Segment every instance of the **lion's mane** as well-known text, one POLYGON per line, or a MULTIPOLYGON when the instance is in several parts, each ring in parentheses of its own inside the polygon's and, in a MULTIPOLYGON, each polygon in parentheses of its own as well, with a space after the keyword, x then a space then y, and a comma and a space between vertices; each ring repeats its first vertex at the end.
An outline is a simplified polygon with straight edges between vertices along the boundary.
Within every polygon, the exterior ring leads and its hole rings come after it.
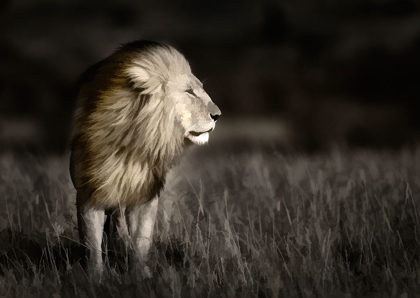
POLYGON ((184 139, 181 132, 176 129, 174 110, 171 101, 166 99, 165 83, 179 74, 190 72, 190 67, 184 56, 171 47, 157 43, 141 41, 124 45, 109 57, 89 68, 80 78, 77 106, 73 124, 72 141, 71 175, 77 190, 84 195, 86 202, 105 208, 125 204, 143 203, 151 199, 160 192, 164 184, 165 174, 182 151, 184 139))

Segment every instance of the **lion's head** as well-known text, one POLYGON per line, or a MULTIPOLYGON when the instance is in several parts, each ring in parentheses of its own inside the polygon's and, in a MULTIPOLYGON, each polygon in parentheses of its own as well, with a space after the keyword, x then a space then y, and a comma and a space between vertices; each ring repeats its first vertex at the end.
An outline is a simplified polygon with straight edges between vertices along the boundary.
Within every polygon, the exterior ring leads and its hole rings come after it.
POLYGON ((182 54, 170 46, 159 44, 156 44, 140 54, 132 60, 132 64, 128 69, 128 73, 136 87, 144 89, 143 93, 151 96, 158 97, 166 103, 170 108, 170 113, 174 113, 175 129, 179 130, 185 139, 195 144, 201 145, 207 143, 209 138, 209 132, 215 129, 215 124, 221 113, 220 109, 214 104, 209 96, 203 89, 203 84, 192 73, 189 64, 182 54))

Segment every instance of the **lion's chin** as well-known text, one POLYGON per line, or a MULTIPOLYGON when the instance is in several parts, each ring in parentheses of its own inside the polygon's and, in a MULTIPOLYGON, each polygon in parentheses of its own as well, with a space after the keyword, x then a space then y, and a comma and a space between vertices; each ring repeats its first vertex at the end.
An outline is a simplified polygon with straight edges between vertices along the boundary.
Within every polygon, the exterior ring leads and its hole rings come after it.
POLYGON ((199 145, 203 145, 207 143, 209 139, 209 135, 208 131, 197 136, 191 135, 193 134, 188 134, 188 139, 193 143, 199 145))

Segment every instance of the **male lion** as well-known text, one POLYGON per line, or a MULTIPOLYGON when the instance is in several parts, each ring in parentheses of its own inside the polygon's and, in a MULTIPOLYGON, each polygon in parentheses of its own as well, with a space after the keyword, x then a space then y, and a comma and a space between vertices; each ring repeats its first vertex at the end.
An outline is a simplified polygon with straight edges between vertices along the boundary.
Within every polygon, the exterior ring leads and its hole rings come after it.
POLYGON ((176 163, 185 147, 192 143, 200 145, 208 142, 210 132, 214 129, 221 112, 203 89, 202 83, 191 73, 190 67, 184 56, 171 46, 149 41, 136 41, 122 46, 111 55, 88 69, 81 77, 78 92, 77 106, 73 127, 70 166, 71 177, 77 192, 76 202, 79 234, 82 243, 89 253, 89 268, 96 272, 102 272, 103 266, 101 246, 105 219, 105 210, 118 210, 112 214, 117 216, 117 223, 122 231, 126 230, 134 249, 136 261, 142 261, 146 259, 151 242, 158 203, 158 196, 164 185, 166 173, 176 163))

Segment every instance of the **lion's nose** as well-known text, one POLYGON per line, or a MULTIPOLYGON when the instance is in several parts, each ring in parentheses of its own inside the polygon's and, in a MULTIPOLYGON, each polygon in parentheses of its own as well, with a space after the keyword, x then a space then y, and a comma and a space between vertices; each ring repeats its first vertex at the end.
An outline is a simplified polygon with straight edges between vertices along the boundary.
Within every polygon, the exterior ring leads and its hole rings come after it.
POLYGON ((220 109, 216 106, 218 105, 212 104, 210 107, 210 113, 209 113, 211 118, 215 121, 217 121, 220 117, 221 115, 221 113, 220 109))
POLYGON ((221 113, 217 114, 210 114, 210 117, 215 121, 219 120, 218 119, 221 115, 221 113))

